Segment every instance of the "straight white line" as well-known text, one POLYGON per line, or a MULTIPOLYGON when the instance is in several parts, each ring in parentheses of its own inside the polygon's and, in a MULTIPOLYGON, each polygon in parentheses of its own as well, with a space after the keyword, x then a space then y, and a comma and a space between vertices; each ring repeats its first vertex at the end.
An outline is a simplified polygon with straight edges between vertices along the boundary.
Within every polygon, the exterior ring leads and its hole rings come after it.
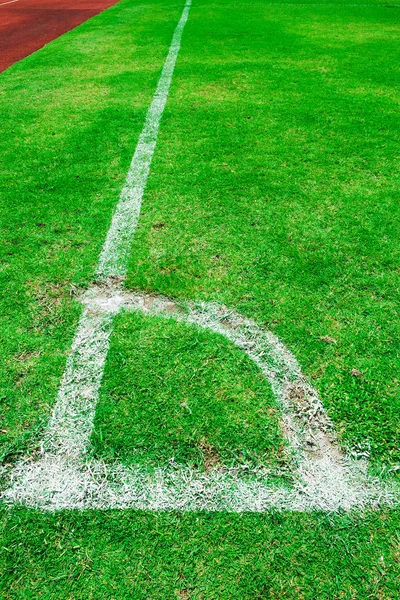
POLYGON ((0 6, 1 6, 17 2, 20 0, 10 0, 7 2, 1 3, 0 6))
POLYGON ((131 247, 140 212, 142 200, 157 140, 159 126, 168 96, 174 70, 180 47, 182 34, 190 10, 191 0, 187 0, 180 20, 174 33, 172 41, 154 97, 147 114, 145 124, 139 139, 117 207, 100 256, 97 271, 98 279, 104 279, 111 276, 125 277, 131 247))
MULTIPOLYGON (((106 310, 85 309, 81 317, 50 421, 45 436, 43 447, 43 453, 78 457, 85 454, 92 430, 99 390, 109 346, 109 339, 112 332, 113 320, 119 309, 117 305, 106 310)), ((125 275, 132 240, 139 216, 142 199, 157 139, 158 128, 167 99, 179 49, 183 29, 188 17, 191 0, 187 0, 179 22, 175 30, 170 47, 154 97, 149 109, 132 161, 99 261, 97 272, 99 279, 125 275)))
POLYGON ((153 473, 139 467, 125 467, 119 464, 106 464, 101 461, 89 461, 83 465, 73 461, 66 461, 64 457, 44 457, 29 467, 18 465, 12 475, 12 485, 4 494, 4 501, 10 504, 21 503, 33 507, 51 511, 70 509, 128 509, 160 511, 264 512, 273 509, 277 510, 309 512, 315 510, 330 512, 365 508, 394 507, 400 505, 399 484, 382 482, 354 473, 348 486, 341 491, 339 487, 334 495, 327 495, 323 479, 313 486, 298 480, 292 488, 275 486, 268 481, 268 474, 261 472, 250 473, 237 470, 197 472, 188 468, 164 469, 158 468, 153 473))

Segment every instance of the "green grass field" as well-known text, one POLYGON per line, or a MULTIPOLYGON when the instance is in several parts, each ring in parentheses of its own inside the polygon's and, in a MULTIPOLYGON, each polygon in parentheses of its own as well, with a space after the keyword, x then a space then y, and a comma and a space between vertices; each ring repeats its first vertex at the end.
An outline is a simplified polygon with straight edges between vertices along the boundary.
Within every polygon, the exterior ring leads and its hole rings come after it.
POLYGON ((96 414, 95 428, 92 439, 95 453, 108 460, 116 458, 136 464, 159 466, 167 464, 172 458, 179 464, 186 464, 198 468, 215 461, 227 465, 244 464, 255 467, 263 465, 274 468, 284 461, 283 450, 285 442, 279 427, 279 413, 268 385, 261 373, 239 349, 233 347, 225 340, 216 340, 214 335, 163 320, 152 321, 142 316, 131 315, 122 317, 113 334, 113 344, 104 378, 103 393, 96 414))
MULTIPOLYGON (((193 0, 160 132, 124 287, 191 301, 216 301, 231 307, 280 336, 319 393, 337 431, 341 450, 355 456, 368 455, 370 474, 397 480, 400 472, 399 319, 399 117, 400 7, 388 2, 277 3, 193 0)), ((1 276, 0 455, 6 474, 22 458, 36 455, 53 406, 82 307, 75 299, 94 280, 97 261, 183 5, 165 0, 125 0, 0 74, 0 152, 1 276)), ((6 599, 182 599, 400 599, 400 513, 398 508, 334 514, 273 512, 261 514, 151 512, 127 510, 43 512, 24 507, 1 505, 0 596, 6 599)), ((161 467, 171 461, 207 469, 207 463, 282 466, 286 461, 277 405, 263 377, 251 362, 227 342, 183 325, 121 312, 114 329, 91 440, 93 457, 161 467)))

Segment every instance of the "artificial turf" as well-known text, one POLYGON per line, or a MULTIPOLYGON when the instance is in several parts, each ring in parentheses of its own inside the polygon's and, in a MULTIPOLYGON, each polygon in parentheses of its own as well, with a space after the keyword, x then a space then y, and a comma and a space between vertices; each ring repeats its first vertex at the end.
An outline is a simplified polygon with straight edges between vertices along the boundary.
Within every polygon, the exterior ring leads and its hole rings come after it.
MULTIPOLYGON (((127 287, 193 300, 215 300, 226 303, 281 336, 319 392, 338 432, 342 448, 357 454, 368 454, 373 472, 386 473, 400 463, 398 375, 398 267, 399 7, 362 2, 316 5, 194 0, 162 125, 129 268, 127 287)), ((7 466, 36 449, 52 407, 81 308, 73 297, 93 280, 96 262, 182 7, 165 0, 145 3, 125 0, 0 75, 1 135, 1 287, 1 458, 7 466)), ((252 599, 256 598, 393 599, 400 597, 399 510, 371 511, 340 515, 271 513, 260 515, 150 513, 130 511, 69 511, 51 514, 18 507, 1 508, 0 593, 4 598, 252 599)), ((94 450, 103 457, 162 462, 173 456, 200 466, 207 453, 225 462, 245 459, 279 461, 281 445, 274 402, 255 368, 226 343, 176 324, 122 314, 114 333, 93 435, 94 450), (165 427, 157 433, 157 423, 145 420, 151 413, 151 400, 165 427), (265 409, 262 427, 258 423, 260 406, 265 409), (157 385, 154 363, 164 379, 157 385), (202 380, 206 360, 212 365, 202 380)))

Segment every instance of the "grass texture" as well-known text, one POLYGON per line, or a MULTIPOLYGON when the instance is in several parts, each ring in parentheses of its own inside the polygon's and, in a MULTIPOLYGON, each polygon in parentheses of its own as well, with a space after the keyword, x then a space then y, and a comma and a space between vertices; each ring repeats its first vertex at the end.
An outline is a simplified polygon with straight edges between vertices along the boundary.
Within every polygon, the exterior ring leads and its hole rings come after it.
POLYGON ((2 353, 0 372, 1 397, 0 454, 2 460, 13 460, 36 440, 50 413, 74 334, 80 308, 72 299, 92 280, 99 253, 109 226, 112 211, 120 191, 180 13, 180 6, 164 9, 156 3, 143 8, 131 3, 124 7, 116 6, 57 40, 0 75, 0 99, 2 119, 1 154, 4 161, 0 176, 2 222, 0 252, 0 273, 2 326, 0 330, 2 353))
POLYGON ((292 351, 315 386, 338 431, 342 447, 357 454, 368 453, 376 470, 400 464, 399 328, 398 303, 400 251, 399 170, 400 120, 398 110, 399 58, 397 9, 365 7, 266 6, 260 1, 243 11, 243 4, 197 2, 193 7, 162 127, 130 264, 128 287, 193 300, 214 300, 232 307, 277 334, 292 351))
MULTIPOLYGON (((399 199, 399 7, 384 3, 327 3, 322 6, 194 0, 164 117, 130 263, 127 287, 174 297, 226 303, 282 338, 318 391, 338 431, 341 447, 357 454, 369 454, 372 472, 384 474, 400 463, 398 375, 399 199)), ((74 297, 93 280, 95 265, 182 7, 167 0, 137 1, 125 0, 0 74, 0 110, 2 118, 0 189, 0 283, 1 287, 0 444, 3 465, 35 451, 51 410, 80 313, 74 297)), ((269 513, 262 515, 148 513, 125 511, 43 513, 19 507, 0 509, 0 595, 6 599, 264 599, 397 599, 400 595, 399 510, 371 511, 336 516, 269 513)), ((282 442, 274 399, 254 366, 229 344, 182 325, 122 313, 114 332, 92 439, 95 453, 105 458, 161 465, 172 459, 204 469, 207 461, 277 465, 281 460, 282 442)))
POLYGON ((124 463, 146 466, 167 466, 170 462, 195 468, 210 468, 217 465, 234 466, 238 465, 279 467, 284 460, 285 441, 279 427, 279 411, 264 376, 245 354, 222 337, 203 330, 160 318, 151 318, 133 314, 121 316, 113 334, 113 343, 103 382, 102 394, 97 410, 92 442, 96 454, 106 460, 122 459, 124 463))
POLYGON ((399 596, 399 512, 336 516, 268 513, 263 515, 191 514, 148 514, 129 511, 45 514, 24 509, 16 509, 3 515, 2 532, 4 547, 1 559, 3 598, 17 600, 30 598, 89 600, 152 600, 291 599, 323 600, 344 599, 396 600, 399 596))

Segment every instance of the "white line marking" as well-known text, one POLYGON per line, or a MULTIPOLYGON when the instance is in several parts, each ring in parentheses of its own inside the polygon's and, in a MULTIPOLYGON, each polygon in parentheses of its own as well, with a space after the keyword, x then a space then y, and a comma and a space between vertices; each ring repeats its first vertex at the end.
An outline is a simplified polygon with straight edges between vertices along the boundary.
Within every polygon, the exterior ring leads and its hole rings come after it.
POLYGON ((390 486, 379 481, 367 479, 356 472, 348 485, 341 490, 337 485, 334 495, 327 495, 324 479, 314 480, 311 485, 305 484, 299 479, 292 488, 271 486, 264 472, 251 474, 237 470, 222 472, 214 470, 207 473, 195 472, 187 468, 173 470, 156 469, 152 474, 142 468, 127 468, 121 465, 109 465, 100 461, 90 461, 83 465, 73 460, 68 461, 63 457, 45 457, 29 466, 20 464, 12 474, 12 485, 4 495, 5 501, 11 503, 23 503, 29 506, 46 510, 130 508, 141 510, 216 511, 239 512, 263 512, 272 509, 308 512, 314 510, 332 512, 357 508, 374 508, 399 505, 399 486, 390 486))
POLYGON ((349 510, 355 507, 394 505, 399 503, 399 488, 392 485, 385 485, 366 476, 366 463, 343 458, 337 448, 333 428, 314 389, 304 377, 295 358, 272 333, 263 331, 252 321, 227 308, 211 303, 192 304, 176 303, 164 298, 112 289, 106 293, 93 286, 82 299, 85 309, 62 384, 63 394, 59 396, 46 439, 44 456, 37 462, 19 463, 12 474, 11 485, 4 495, 6 502, 19 502, 49 510, 96 508, 132 508, 150 510, 199 510, 240 512, 245 511, 259 512, 274 508, 299 511, 322 510, 326 511, 349 510), (293 488, 269 484, 269 472, 263 468, 255 471, 232 469, 223 471, 214 469, 207 473, 195 472, 182 466, 148 472, 142 467, 126 467, 97 460, 82 461, 88 443, 114 316, 123 308, 175 320, 208 329, 227 338, 241 348, 260 368, 269 382, 282 409, 285 431, 297 457, 293 488))
MULTIPOLYGON (((350 485, 350 475, 348 467, 343 461, 336 444, 334 429, 315 390, 303 375, 295 358, 273 333, 263 330, 252 320, 244 318, 233 310, 213 303, 183 303, 177 304, 165 298, 139 294, 129 294, 125 292, 111 295, 113 305, 190 324, 207 329, 225 337, 243 350, 260 369, 268 381, 281 408, 282 416, 283 430, 296 463, 295 468, 303 481, 305 490, 319 488, 319 503, 325 498, 324 506, 327 508, 336 503, 337 507, 353 494, 350 485)), ((102 297, 93 289, 87 297, 86 305, 94 310, 109 310, 110 299, 108 295, 102 297), (89 299, 91 294, 96 294, 93 299, 89 299)))
POLYGON ((5 499, 52 510, 64 508, 127 507, 150 509, 261 511, 274 507, 295 510, 328 510, 348 509, 360 505, 394 504, 399 500, 393 490, 368 480, 359 468, 361 463, 351 463, 340 455, 336 445, 333 429, 316 392, 302 374, 296 360, 273 334, 263 331, 253 322, 228 309, 209 304, 179 306, 167 299, 123 292, 117 289, 126 272, 130 249, 157 139, 159 125, 166 102, 190 4, 188 0, 174 34, 169 52, 151 105, 100 257, 97 273, 103 287, 92 286, 82 299, 84 308, 43 444, 43 458, 35 463, 29 460, 18 464, 11 474, 11 486, 4 494, 5 499), (294 488, 270 487, 265 469, 255 473, 249 479, 234 469, 227 472, 194 473, 186 468, 174 470, 156 470, 152 475, 139 468, 128 469, 119 464, 109 466, 100 461, 85 461, 114 318, 122 307, 178 320, 200 327, 204 327, 224 336, 240 347, 263 371, 282 407, 284 431, 298 461, 294 488))
POLYGON ((140 212, 142 200, 156 144, 159 126, 167 99, 177 58, 179 52, 182 34, 190 10, 191 0, 187 0, 180 20, 175 30, 170 48, 154 97, 147 114, 145 124, 137 145, 120 199, 113 217, 111 226, 101 253, 97 270, 98 277, 103 279, 109 276, 125 276, 132 242, 140 212))
POLYGON ((270 384, 283 412, 283 427, 289 443, 296 455, 301 455, 302 462, 313 453, 313 458, 329 455, 333 463, 339 453, 334 448, 334 431, 316 391, 305 379, 295 358, 274 335, 259 328, 256 323, 225 307, 207 303, 178 305, 165 298, 112 290, 105 294, 94 287, 88 290, 83 300, 84 309, 65 371, 43 446, 44 452, 69 456, 80 456, 84 454, 89 443, 104 366, 108 350, 114 317, 122 307, 128 310, 139 310, 145 313, 186 322, 222 335, 239 347, 256 363, 270 384), (310 452, 305 453, 306 446, 310 452))
MULTIPOLYGON (((85 452, 92 427, 98 393, 108 349, 114 316, 120 308, 116 307, 106 312, 95 313, 85 310, 81 317, 53 412, 43 446, 44 451, 77 456, 85 452)), ((97 271, 99 279, 110 277, 123 277, 126 272, 130 249, 140 212, 141 203, 156 143, 159 126, 168 95, 180 45, 182 33, 188 17, 191 0, 187 0, 179 22, 174 32, 170 48, 132 160, 131 165, 100 256, 97 271)))
POLYGON ((1 3, 0 6, 1 6, 17 2, 20 0, 10 0, 7 2, 1 3))
POLYGON ((84 311, 81 317, 60 387, 57 399, 42 446, 42 453, 59 453, 70 456, 80 456, 85 454, 89 439, 91 434, 99 390, 109 347, 109 340, 112 330, 115 311, 104 312, 89 309, 84 311))
MULTIPOLYGON (((315 390, 304 377, 295 358, 273 333, 263 330, 253 321, 243 317, 233 310, 214 303, 175 303, 166 298, 144 294, 123 292, 114 296, 115 303, 127 310, 138 311, 194 325, 200 328, 208 329, 226 338, 243 350, 260 369, 268 381, 282 410, 284 432, 291 447, 303 460, 311 452, 315 456, 329 453, 334 461, 334 429, 315 390), (305 447, 309 448, 309 452, 305 453, 305 447)), ((90 295, 86 305, 99 310, 105 300, 101 295, 90 300, 90 295)))

